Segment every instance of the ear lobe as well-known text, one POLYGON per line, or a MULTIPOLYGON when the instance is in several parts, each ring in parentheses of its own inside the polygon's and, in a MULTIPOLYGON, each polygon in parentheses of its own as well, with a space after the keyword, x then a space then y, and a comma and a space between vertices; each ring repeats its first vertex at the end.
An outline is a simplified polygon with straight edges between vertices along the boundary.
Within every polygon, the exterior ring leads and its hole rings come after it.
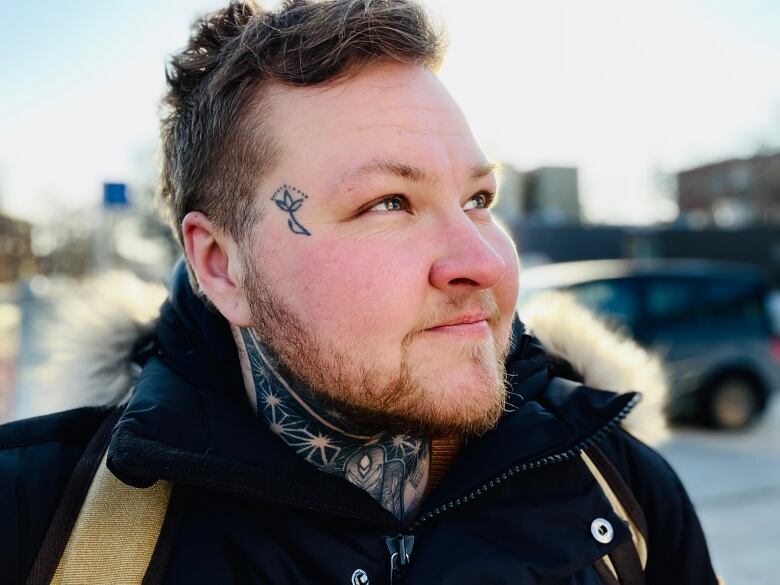
POLYGON ((242 273, 240 258, 237 248, 230 238, 214 226, 210 220, 201 212, 189 212, 182 221, 182 232, 186 256, 197 279, 200 289, 231 324, 241 327, 252 326, 251 313, 238 277, 242 273))

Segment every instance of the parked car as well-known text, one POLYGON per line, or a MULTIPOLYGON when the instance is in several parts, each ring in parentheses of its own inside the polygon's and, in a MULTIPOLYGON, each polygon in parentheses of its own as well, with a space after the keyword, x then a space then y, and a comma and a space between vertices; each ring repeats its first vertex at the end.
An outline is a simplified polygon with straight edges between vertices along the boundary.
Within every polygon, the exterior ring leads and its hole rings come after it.
POLYGON ((521 316, 523 302, 542 290, 567 290, 574 294, 578 301, 601 316, 612 326, 623 330, 643 346, 660 355, 669 374, 670 394, 667 412, 671 420, 701 422, 721 428, 738 428, 750 425, 764 412, 774 391, 780 388, 780 331, 769 310, 771 296, 766 280, 759 270, 742 265, 699 260, 659 261, 605 260, 554 264, 525 269, 521 274, 521 316))

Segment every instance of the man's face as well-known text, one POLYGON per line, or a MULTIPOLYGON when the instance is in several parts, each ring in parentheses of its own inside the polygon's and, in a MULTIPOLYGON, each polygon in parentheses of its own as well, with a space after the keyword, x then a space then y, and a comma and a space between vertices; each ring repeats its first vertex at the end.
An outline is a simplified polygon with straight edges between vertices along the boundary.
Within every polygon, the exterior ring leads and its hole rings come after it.
POLYGON ((503 361, 507 350, 518 285, 518 265, 514 246, 486 209, 496 189, 495 177, 456 105, 434 74, 418 66, 376 64, 351 79, 323 88, 274 87, 266 95, 272 127, 282 154, 278 165, 265 181, 257 202, 262 218, 256 225, 246 255, 243 285, 258 332, 289 372, 306 382, 321 399, 362 425, 426 435, 482 432, 496 423, 505 400, 503 361))

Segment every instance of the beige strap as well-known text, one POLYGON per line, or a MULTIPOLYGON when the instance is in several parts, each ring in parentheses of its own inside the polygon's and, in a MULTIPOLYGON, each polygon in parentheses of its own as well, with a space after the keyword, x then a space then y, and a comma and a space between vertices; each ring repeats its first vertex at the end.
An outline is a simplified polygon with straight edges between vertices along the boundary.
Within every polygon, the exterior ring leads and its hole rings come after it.
MULTIPOLYGON (((583 451, 581 457, 599 484, 602 490, 613 508, 614 511, 628 526, 643 569, 646 567, 648 555, 646 541, 637 526, 627 513, 624 507, 599 469, 587 454, 583 451)), ((605 557, 605 561, 613 573, 614 569, 608 557, 605 557)))
POLYGON ((611 572, 614 577, 617 582, 618 580, 618 575, 613 563, 609 555, 603 555, 602 559, 610 572, 611 572))
POLYGON ((140 584, 144 578, 162 527, 171 493, 171 483, 160 480, 150 487, 143 489, 130 486, 120 481, 107 469, 105 454, 93 480, 75 525, 51 583, 55 585, 112 584, 140 584))

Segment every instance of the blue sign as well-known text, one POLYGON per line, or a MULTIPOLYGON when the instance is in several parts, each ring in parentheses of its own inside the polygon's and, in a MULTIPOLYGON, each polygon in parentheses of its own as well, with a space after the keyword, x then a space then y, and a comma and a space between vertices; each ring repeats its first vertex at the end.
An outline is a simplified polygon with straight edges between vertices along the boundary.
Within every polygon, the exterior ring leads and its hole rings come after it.
POLYGON ((124 183, 104 183, 103 188, 103 205, 107 208, 123 208, 129 206, 129 201, 127 197, 127 185, 124 183))

